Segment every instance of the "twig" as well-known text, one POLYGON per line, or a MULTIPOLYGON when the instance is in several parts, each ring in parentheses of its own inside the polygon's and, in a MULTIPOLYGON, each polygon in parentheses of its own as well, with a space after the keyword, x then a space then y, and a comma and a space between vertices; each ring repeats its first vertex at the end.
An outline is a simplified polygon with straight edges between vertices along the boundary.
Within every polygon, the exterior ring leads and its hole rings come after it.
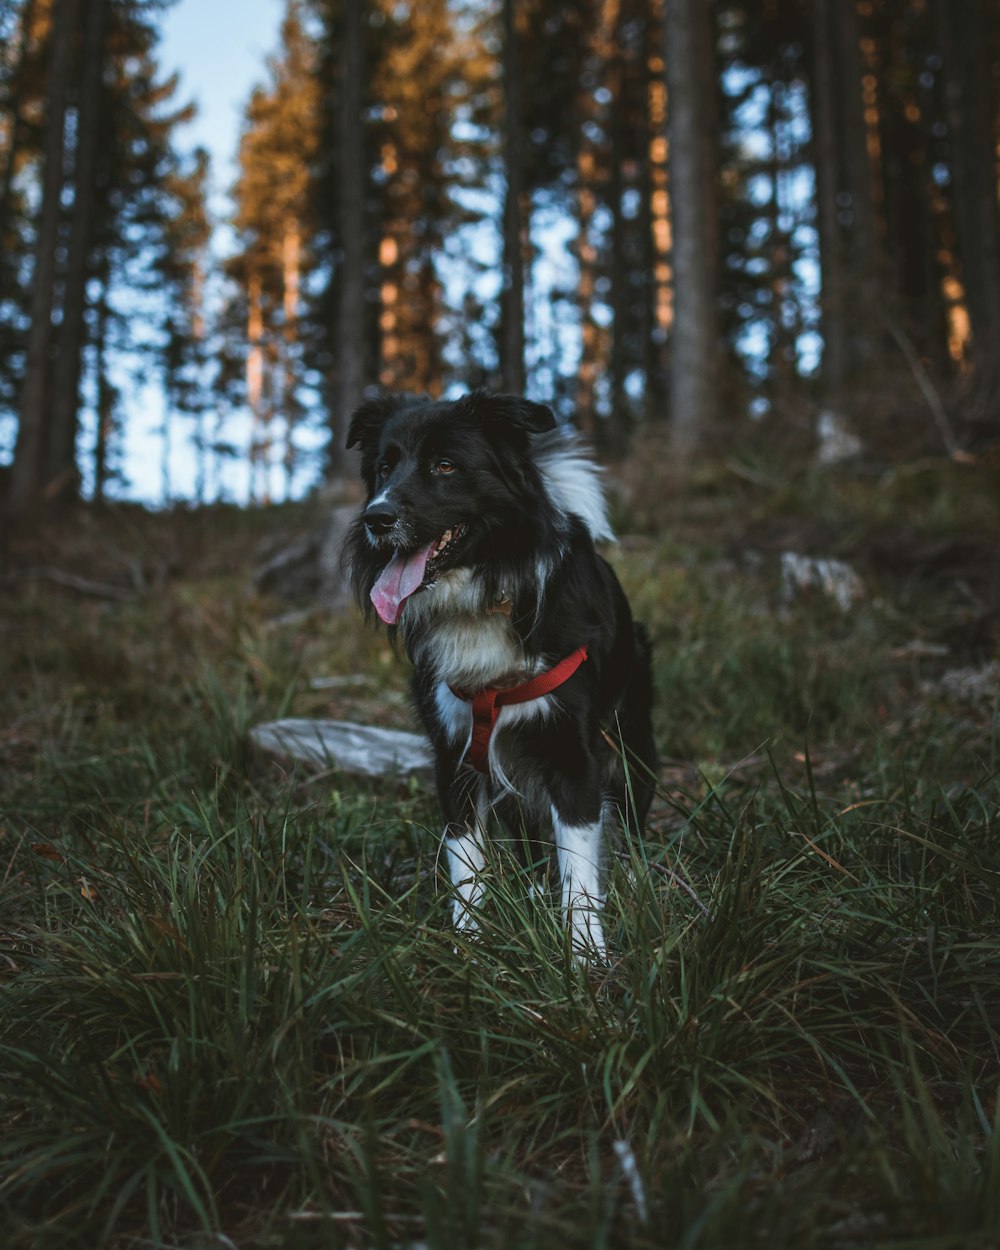
POLYGON ((798 830, 791 831, 803 839, 811 849, 833 868, 847 877, 857 885, 861 885, 859 879, 852 873, 822 849, 804 833, 798 830))
POLYGON ((113 584, 96 582, 51 566, 34 566, 0 578, 0 588, 12 587, 28 581, 44 580, 81 594, 123 602, 134 599, 134 591, 113 584))
MULTIPOLYGON (((711 919, 712 915, 710 911, 700 898, 694 889, 677 871, 659 862, 644 861, 647 867, 669 878, 671 882, 682 889, 694 902, 706 918, 711 919)), ((618 851, 615 856, 624 864, 631 864, 632 858, 625 852, 618 851)))
POLYGON ((724 462, 725 468, 738 477, 754 485, 776 491, 784 488, 783 483, 771 477, 740 463, 732 458, 727 458, 724 462))
POLYGON ((961 448, 951 426, 943 403, 914 346, 899 324, 886 313, 883 319, 890 334, 905 358, 922 393, 928 404, 945 447, 950 457, 957 462, 969 463, 974 459, 961 448))

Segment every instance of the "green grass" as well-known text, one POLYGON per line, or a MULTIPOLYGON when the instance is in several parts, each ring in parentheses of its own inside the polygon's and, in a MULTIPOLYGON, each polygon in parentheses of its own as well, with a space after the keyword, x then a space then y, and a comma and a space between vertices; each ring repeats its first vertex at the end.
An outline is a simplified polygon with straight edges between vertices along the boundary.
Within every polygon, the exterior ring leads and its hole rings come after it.
MULTIPOLYGON (((246 753, 247 727, 277 715, 344 715, 406 725, 403 667, 351 618, 338 622, 253 596, 243 572, 262 520, 220 513, 210 544, 197 517, 130 518, 129 543, 154 563, 162 549, 191 571, 126 604, 81 600, 34 582, 12 595, 1 619, 4 713, 0 757, 0 1243, 12 1250, 95 1246, 386 1247, 992 1247, 1000 1241, 1000 792, 997 707, 960 705, 921 686, 947 661, 906 650, 907 642, 951 637, 963 593, 869 577, 869 599, 848 617, 808 599, 782 608, 775 561, 732 559, 704 496, 693 496, 674 536, 626 545, 615 560, 657 642, 658 733, 666 761, 648 837, 616 849, 607 912, 610 965, 584 970, 571 955, 553 896, 532 896, 524 868, 498 847, 476 941, 451 932, 431 796, 419 786, 360 787, 344 777, 291 775, 246 753), (321 693, 310 677, 359 673, 370 685, 321 693)), ((937 509, 955 531, 958 504, 937 509)))

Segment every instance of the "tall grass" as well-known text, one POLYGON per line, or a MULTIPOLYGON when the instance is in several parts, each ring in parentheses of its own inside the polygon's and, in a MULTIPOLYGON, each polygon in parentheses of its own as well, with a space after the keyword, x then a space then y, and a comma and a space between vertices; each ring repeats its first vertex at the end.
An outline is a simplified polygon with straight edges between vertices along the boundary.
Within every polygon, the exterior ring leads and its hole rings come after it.
MULTIPOLYGON (((278 621, 274 605, 246 598, 231 579, 181 582, 153 603, 107 609, 25 591, 8 616, 0 898, 0 1238, 7 1247, 185 1246, 988 1247, 1000 1240, 1000 774, 989 716, 952 713, 930 724, 905 665, 891 661, 900 627, 876 607, 845 621, 807 603, 780 613, 766 575, 661 568, 655 590, 647 573, 664 552, 640 548, 623 558, 623 572, 658 637, 659 729, 670 759, 647 838, 618 844, 608 881, 608 966, 582 967, 571 952, 546 870, 495 846, 476 939, 451 932, 430 795, 416 786, 362 789, 344 777, 303 778, 246 755, 246 727, 267 716, 320 710, 308 674, 365 669, 386 685, 381 645, 317 616, 278 621), (37 623, 57 607, 62 619, 43 633, 37 623)), ((382 716, 383 694, 368 707, 333 710, 382 716)))

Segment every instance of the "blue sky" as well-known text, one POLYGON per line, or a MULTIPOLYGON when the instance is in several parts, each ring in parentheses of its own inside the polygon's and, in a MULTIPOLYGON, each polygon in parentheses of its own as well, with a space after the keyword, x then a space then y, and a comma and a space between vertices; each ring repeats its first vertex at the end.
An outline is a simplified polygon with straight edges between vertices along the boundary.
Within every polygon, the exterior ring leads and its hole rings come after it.
POLYGON ((159 59, 164 72, 179 71, 181 75, 181 99, 193 98, 199 106, 199 116, 183 135, 192 147, 200 143, 212 153, 218 189, 224 191, 234 175, 233 158, 236 150, 242 111, 253 85, 264 78, 266 57, 277 50, 279 27, 284 6, 281 0, 180 0, 164 14, 159 59))

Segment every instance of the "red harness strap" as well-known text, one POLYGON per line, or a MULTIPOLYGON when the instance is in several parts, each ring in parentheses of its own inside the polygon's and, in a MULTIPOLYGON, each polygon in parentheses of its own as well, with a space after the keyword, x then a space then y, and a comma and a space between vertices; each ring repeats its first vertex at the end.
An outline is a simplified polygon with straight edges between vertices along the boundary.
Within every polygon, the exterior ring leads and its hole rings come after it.
POLYGON ((489 688, 472 694, 450 686, 452 693, 462 700, 472 703, 473 725, 469 754, 472 766, 482 773, 488 773, 488 748, 501 707, 528 702, 550 693, 568 680, 588 657, 588 647, 582 646, 550 669, 519 685, 505 689, 489 688))

